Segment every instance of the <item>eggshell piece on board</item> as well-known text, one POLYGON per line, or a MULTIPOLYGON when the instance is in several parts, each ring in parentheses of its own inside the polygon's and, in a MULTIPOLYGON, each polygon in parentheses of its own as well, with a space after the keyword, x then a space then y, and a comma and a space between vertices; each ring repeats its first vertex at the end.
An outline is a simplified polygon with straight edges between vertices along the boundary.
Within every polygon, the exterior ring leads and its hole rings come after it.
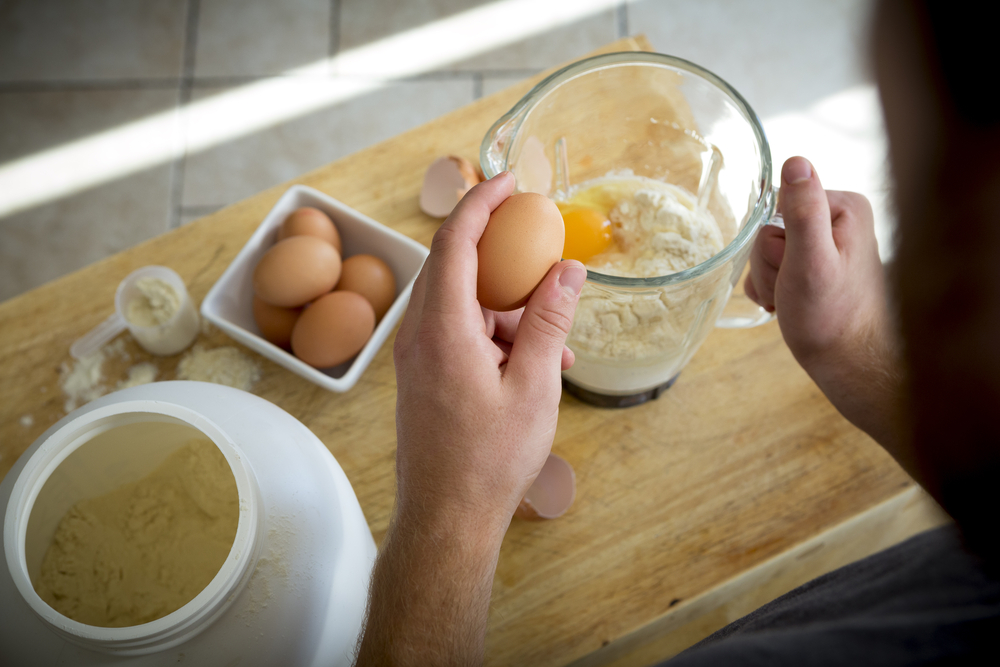
POLYGON ((509 197, 494 210, 477 246, 478 258, 477 296, 481 306, 496 311, 508 311, 522 307, 553 265, 560 261, 565 235, 563 219, 555 203, 546 197, 536 193, 519 193, 509 197))
POLYGON ((459 156, 448 156, 437 159, 428 167, 420 193, 419 204, 422 211, 430 216, 442 218, 447 217, 468 190, 483 180, 482 174, 466 159, 459 156))
POLYGON ((343 260, 341 276, 335 289, 358 293, 367 299, 374 309, 376 320, 381 320, 395 299, 396 293, 396 282, 391 268, 382 260, 372 255, 366 254, 357 254, 343 260))
POLYGON ((301 207, 289 215, 280 226, 278 230, 278 241, 292 236, 303 235, 314 236, 328 242, 335 247, 338 253, 342 253, 342 242, 337 229, 331 218, 321 210, 311 207, 301 207))
POLYGON ((317 368, 325 368, 338 365, 350 359, 362 349, 375 329, 375 313, 370 303, 362 296, 354 292, 336 291, 320 297, 302 312, 292 332, 291 345, 293 353, 304 362, 317 368))
POLYGON ((252 303, 253 316, 263 338, 276 345, 283 348, 290 348, 291 334, 295 324, 301 312, 300 308, 289 309, 271 305, 254 295, 252 303))
POLYGON ((575 496, 575 473, 571 465, 559 456, 550 453, 538 476, 529 488, 515 512, 516 517, 532 520, 557 518, 566 512, 573 503, 575 496))
POLYGON ((272 305, 287 308, 299 307, 333 289, 340 277, 341 263, 340 255, 331 244, 312 236, 292 236, 276 243, 262 256, 254 270, 252 280, 254 291, 259 298, 272 305))

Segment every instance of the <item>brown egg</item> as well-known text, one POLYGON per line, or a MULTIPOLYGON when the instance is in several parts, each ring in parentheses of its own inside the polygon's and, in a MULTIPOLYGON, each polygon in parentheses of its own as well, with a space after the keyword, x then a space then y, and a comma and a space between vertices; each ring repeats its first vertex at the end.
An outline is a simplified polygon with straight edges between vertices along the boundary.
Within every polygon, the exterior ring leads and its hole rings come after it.
POLYGON ((302 312, 292 332, 291 345, 294 354, 309 365, 319 368, 335 366, 349 360, 361 350, 370 337, 375 327, 375 313, 370 303, 362 296, 353 292, 335 291, 319 298, 302 312))
POLYGON ((332 245, 313 236, 292 236, 277 243, 266 252, 255 267, 252 281, 255 294, 271 305, 287 308, 299 307, 333 289, 340 276, 341 268, 340 255, 332 245))
POLYGON ((562 217, 554 202, 542 195, 534 193, 522 193, 513 195, 500 204, 491 216, 478 245, 478 268, 477 295, 481 306, 496 311, 509 311, 523 306, 552 266, 560 260, 564 243, 565 231, 562 217))
POLYGON ((360 254, 351 256, 343 261, 341 277, 336 287, 338 291, 343 290, 357 293, 365 297, 373 307, 377 320, 381 320, 395 299, 396 291, 396 282, 391 269, 384 261, 372 255, 360 254))
POLYGON ((329 216, 321 210, 310 207, 302 207, 290 214, 280 226, 278 232, 278 241, 283 240, 288 237, 300 235, 314 236, 330 243, 337 249, 338 253, 342 253, 342 243, 337 228, 329 216))
POLYGON ((261 332, 262 337, 274 344, 284 348, 290 348, 291 334, 294 326, 301 312, 301 308, 288 309, 271 305, 254 295, 252 304, 254 320, 261 332))

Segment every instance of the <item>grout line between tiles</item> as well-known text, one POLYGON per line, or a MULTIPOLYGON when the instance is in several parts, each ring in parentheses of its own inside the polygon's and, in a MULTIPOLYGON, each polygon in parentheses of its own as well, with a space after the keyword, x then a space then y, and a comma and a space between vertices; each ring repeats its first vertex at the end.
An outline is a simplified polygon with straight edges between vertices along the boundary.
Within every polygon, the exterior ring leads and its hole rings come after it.
MULTIPOLYGON (((508 69, 494 69, 474 71, 464 70, 440 70, 400 77, 388 75, 382 77, 367 75, 353 77, 349 74, 341 74, 319 77, 324 80, 350 80, 355 78, 367 81, 403 82, 465 79, 472 75, 478 75, 484 78, 497 77, 518 77, 525 78, 538 74, 541 70, 537 68, 512 68, 508 69)), ((252 76, 216 76, 194 77, 189 82, 192 89, 221 88, 233 87, 255 82, 285 78, 290 80, 299 79, 304 81, 315 80, 317 76, 254 75, 252 76)))
POLYGON ((198 29, 200 18, 200 0, 188 0, 188 8, 185 32, 184 57, 182 76, 182 86, 189 85, 195 74, 196 56, 198 29))
POLYGON ((96 79, 33 81, 15 82, 17 81, 0 82, 0 93, 21 93, 44 92, 123 90, 140 90, 147 89, 152 90, 175 89, 179 83, 179 79, 171 76, 166 78, 132 79, 96 79))
POLYGON ((616 38, 619 39, 629 36, 628 21, 628 0, 622 0, 620 4, 616 7, 616 23, 617 33, 616 38))
POLYGON ((341 3, 341 0, 331 0, 330 12, 329 35, 328 54, 331 58, 338 53, 340 46, 341 3))
MULTIPOLYGON (((195 69, 198 27, 200 16, 200 0, 188 0, 185 31, 182 76, 178 92, 178 114, 191 100, 195 69)), ((186 127, 179 127, 180 154, 173 162, 171 172, 172 184, 169 228, 173 229, 180 226, 182 218, 184 179, 187 159, 186 140, 186 127)))
POLYGON ((219 204, 215 205, 198 205, 182 206, 180 210, 182 214, 191 215, 207 215, 218 211, 226 206, 225 204, 219 204))
POLYGON ((460 79, 472 76, 477 76, 483 79, 494 77, 510 78, 514 77, 525 78, 538 74, 541 70, 532 68, 523 68, 521 69, 487 70, 470 71, 466 70, 453 70, 433 71, 405 77, 385 79, 391 81, 430 81, 460 79))
POLYGON ((326 79, 332 77, 311 75, 305 76, 281 74, 269 74, 265 75, 220 75, 194 76, 191 78, 190 83, 193 88, 210 87, 232 87, 269 80, 280 79, 300 79, 304 80, 317 79, 326 79))

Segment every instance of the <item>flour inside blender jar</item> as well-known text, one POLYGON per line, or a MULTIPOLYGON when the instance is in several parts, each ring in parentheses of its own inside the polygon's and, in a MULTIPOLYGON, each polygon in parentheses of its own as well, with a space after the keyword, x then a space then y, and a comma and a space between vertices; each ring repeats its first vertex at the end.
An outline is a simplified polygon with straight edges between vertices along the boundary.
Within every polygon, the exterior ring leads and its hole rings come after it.
MULTIPOLYGON (((731 236, 734 222, 726 211, 712 211, 683 187, 636 175, 626 170, 578 184, 556 198, 567 222, 567 247, 571 242, 572 217, 582 209, 604 215, 610 222, 611 242, 599 252, 583 260, 589 270, 604 275, 631 278, 646 278, 670 275, 701 264, 723 249, 731 236)), ((654 288, 643 290, 611 290, 589 281, 584 286, 568 343, 575 353, 612 364, 638 362, 680 367, 685 360, 683 341, 689 330, 694 305, 730 289, 727 280, 711 280, 686 287, 654 288)), ((615 384, 615 369, 610 366, 606 383, 615 384)), ((590 247, 601 247, 599 243, 589 243, 590 247)))

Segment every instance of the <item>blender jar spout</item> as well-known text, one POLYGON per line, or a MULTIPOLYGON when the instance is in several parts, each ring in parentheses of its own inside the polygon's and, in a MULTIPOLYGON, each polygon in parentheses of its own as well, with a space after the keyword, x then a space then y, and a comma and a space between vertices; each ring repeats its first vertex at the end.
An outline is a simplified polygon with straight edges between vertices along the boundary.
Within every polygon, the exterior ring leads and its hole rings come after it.
POLYGON ((511 112, 503 116, 493 125, 481 144, 480 155, 480 165, 487 179, 492 178, 506 169, 506 164, 512 138, 524 116, 524 112, 516 114, 511 112))

